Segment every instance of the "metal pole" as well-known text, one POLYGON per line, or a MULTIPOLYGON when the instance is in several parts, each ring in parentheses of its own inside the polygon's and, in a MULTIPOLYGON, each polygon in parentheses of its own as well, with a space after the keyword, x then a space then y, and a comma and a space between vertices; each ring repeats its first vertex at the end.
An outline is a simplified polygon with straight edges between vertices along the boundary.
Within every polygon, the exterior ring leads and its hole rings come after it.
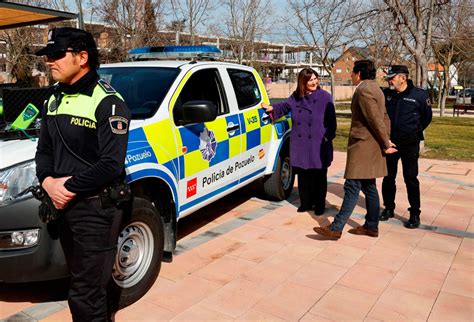
POLYGON ((78 28, 80 29, 84 29, 84 23, 83 18, 82 5, 81 0, 76 0, 76 4, 78 8, 78 28))

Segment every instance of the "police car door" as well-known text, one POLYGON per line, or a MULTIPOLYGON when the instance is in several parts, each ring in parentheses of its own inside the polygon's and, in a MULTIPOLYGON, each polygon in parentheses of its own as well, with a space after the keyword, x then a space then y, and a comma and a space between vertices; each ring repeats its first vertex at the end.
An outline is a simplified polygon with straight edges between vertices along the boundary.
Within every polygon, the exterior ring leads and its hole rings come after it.
POLYGON ((238 110, 241 127, 242 149, 240 161, 234 163, 233 170, 239 174, 239 182, 242 183, 253 179, 257 176, 265 171, 268 161, 269 150, 272 133, 272 125, 270 117, 266 114, 261 106, 262 101, 269 103, 267 95, 262 82, 255 70, 248 68, 226 68, 226 73, 232 85, 233 90, 229 97, 229 103, 236 106, 238 110))
POLYGON ((179 197, 180 215, 186 214, 192 211, 194 207, 209 203, 217 198, 219 194, 223 193, 238 184, 238 173, 232 170, 233 164, 238 160, 241 149, 240 129, 238 115, 233 115, 230 111, 226 95, 218 69, 202 66, 198 66, 187 73, 183 80, 184 84, 175 102, 175 107, 192 100, 203 100, 212 101, 218 107, 218 115, 215 121, 204 123, 198 123, 182 126, 178 126, 179 134, 182 144, 182 154, 180 169, 179 197))

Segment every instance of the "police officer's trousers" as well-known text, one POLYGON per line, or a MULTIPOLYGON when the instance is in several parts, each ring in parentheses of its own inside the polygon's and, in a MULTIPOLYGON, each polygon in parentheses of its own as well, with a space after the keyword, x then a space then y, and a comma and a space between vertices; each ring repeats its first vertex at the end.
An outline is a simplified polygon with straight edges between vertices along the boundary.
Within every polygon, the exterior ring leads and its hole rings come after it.
POLYGON ((60 232, 60 238, 70 273, 70 284, 68 296, 69 307, 74 321, 108 321, 112 313, 108 311, 107 298, 107 286, 110 280, 116 251, 116 244, 122 218, 122 211, 114 207, 103 210, 97 197, 78 201, 71 204, 61 219, 60 232))
POLYGON ((418 215, 420 212, 420 191, 419 182, 417 178, 418 174, 419 141, 409 144, 403 144, 397 145, 398 152, 386 156, 388 175, 383 179, 382 186, 382 192, 385 209, 391 210, 395 210, 396 180, 398 165, 398 161, 401 159, 403 171, 404 183, 405 181, 410 206, 409 210, 411 214, 418 215))

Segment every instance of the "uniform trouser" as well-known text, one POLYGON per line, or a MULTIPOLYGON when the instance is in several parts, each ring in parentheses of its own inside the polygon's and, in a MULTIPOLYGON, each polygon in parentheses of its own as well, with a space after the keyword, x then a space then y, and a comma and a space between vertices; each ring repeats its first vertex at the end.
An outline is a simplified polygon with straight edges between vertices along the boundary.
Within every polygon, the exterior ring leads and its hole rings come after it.
POLYGON ((325 207, 325 201, 327 193, 327 168, 317 169, 305 169, 297 168, 298 178, 298 190, 302 207, 307 208, 312 208, 314 205, 316 212, 323 212, 325 207))
POLYGON ((74 321, 108 321, 112 313, 108 310, 107 299, 107 286, 110 280, 116 251, 116 244, 122 218, 122 211, 114 207, 103 210, 97 197, 78 201, 70 205, 62 218, 60 234, 60 239, 65 255, 70 274, 70 283, 68 297, 69 306, 74 321))
POLYGON ((388 175, 383 179, 382 190, 383 201, 385 209, 391 210, 395 210, 396 179, 399 159, 401 159, 403 170, 403 176, 407 191, 411 214, 420 214, 420 193, 419 182, 417 178, 418 172, 419 142, 407 145, 397 145, 398 152, 386 156, 388 175))
POLYGON ((346 179, 344 186, 344 196, 342 205, 340 211, 335 217, 331 227, 332 231, 342 231, 353 211, 358 200, 361 189, 365 196, 366 209, 367 213, 365 217, 365 221, 364 228, 371 230, 378 230, 380 206, 378 193, 375 179, 346 179))

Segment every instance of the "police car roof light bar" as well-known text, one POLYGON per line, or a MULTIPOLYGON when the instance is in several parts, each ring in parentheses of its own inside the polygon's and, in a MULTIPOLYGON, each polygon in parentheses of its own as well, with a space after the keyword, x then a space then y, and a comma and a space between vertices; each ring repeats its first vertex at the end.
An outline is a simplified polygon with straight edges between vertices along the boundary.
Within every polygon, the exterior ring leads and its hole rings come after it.
POLYGON ((214 46, 202 45, 197 46, 164 46, 142 47, 131 49, 128 53, 130 59, 135 60, 155 60, 159 59, 194 60, 198 59, 201 60, 215 60, 220 58, 221 50, 214 46))

